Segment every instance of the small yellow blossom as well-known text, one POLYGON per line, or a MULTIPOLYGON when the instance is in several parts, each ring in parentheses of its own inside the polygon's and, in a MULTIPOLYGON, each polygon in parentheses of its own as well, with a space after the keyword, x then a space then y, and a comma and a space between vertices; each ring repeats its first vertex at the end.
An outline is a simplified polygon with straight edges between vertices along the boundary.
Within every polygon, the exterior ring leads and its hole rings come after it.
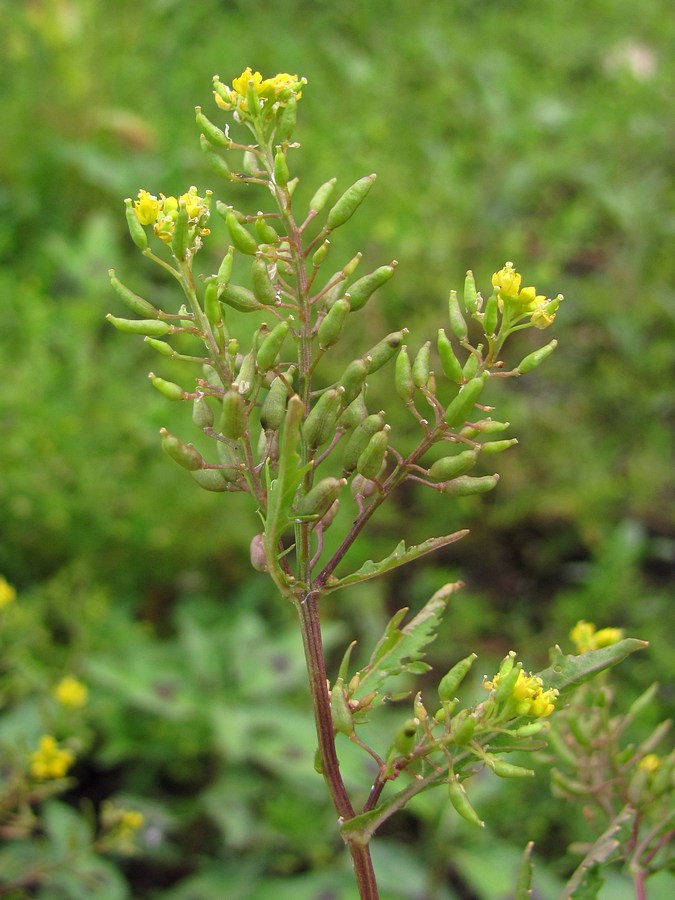
POLYGON ((521 276, 514 268, 513 262, 507 261, 502 269, 492 275, 492 285, 499 290, 500 294, 511 297, 518 296, 520 290, 521 280, 521 276))
POLYGON ((138 198, 134 203, 134 210, 141 225, 153 224, 157 220, 161 205, 158 199, 145 190, 139 190, 138 194, 138 198))
POLYGON ((538 295, 534 286, 521 287, 522 277, 515 269, 513 263, 508 261, 502 269, 492 275, 492 285, 497 293, 499 309, 503 312, 506 305, 509 309, 511 320, 517 320, 529 315, 531 324, 538 329, 548 328, 553 322, 557 311, 562 300, 562 294, 552 300, 543 295, 538 295))
POLYGON ((74 761, 75 757, 73 752, 68 749, 60 748, 55 738, 50 735, 43 735, 39 742, 39 749, 31 753, 30 762, 30 773, 34 778, 42 780, 55 779, 64 777, 74 761))
POLYGON ((245 97, 248 90, 248 86, 252 81, 257 93, 260 93, 260 87, 263 81, 261 73, 257 71, 253 73, 250 67, 247 67, 243 73, 232 81, 232 88, 235 93, 245 97))
POLYGON ((612 627, 596 630, 596 626, 592 623, 580 620, 570 632, 570 637, 575 645, 578 652, 582 654, 592 650, 596 650, 616 643, 622 639, 623 635, 622 629, 612 627))
POLYGON ((7 606, 16 599, 16 591, 13 586, 9 584, 3 576, 0 576, 0 608, 7 606))
POLYGON ((641 759, 638 765, 640 769, 650 774, 652 774, 657 771, 661 764, 661 760, 657 754, 651 753, 641 759))
MULTIPOLYGON (((520 716, 541 717, 547 717, 554 711, 559 691, 552 688, 544 690, 542 679, 538 676, 531 674, 527 675, 521 670, 513 688, 511 698, 515 706, 515 713, 520 716)), ((502 676, 496 674, 491 681, 484 681, 484 687, 488 690, 495 690, 502 676)))
POLYGON ((226 111, 234 109, 235 113, 248 112, 248 99, 249 85, 252 84, 260 104, 268 104, 273 108, 285 105, 291 93, 295 93, 297 99, 301 97, 301 85, 307 81, 285 72, 263 80, 261 73, 252 71, 251 67, 247 67, 241 75, 233 79, 231 88, 221 83, 218 77, 214 78, 216 89, 214 93, 214 99, 219 108, 226 111))
POLYGON ((65 676, 56 687, 54 693, 58 701, 64 706, 74 708, 81 708, 86 704, 88 692, 86 686, 72 676, 65 676))

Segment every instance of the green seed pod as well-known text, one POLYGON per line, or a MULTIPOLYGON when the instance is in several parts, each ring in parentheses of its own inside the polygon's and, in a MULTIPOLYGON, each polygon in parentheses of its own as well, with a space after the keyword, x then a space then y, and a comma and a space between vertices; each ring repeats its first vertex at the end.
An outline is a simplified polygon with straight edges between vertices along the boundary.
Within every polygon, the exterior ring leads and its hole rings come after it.
POLYGON ((391 359, 395 356, 397 351, 401 345, 408 331, 406 328, 401 331, 390 333, 367 352, 363 357, 364 360, 368 360, 368 374, 371 374, 381 368, 391 359))
POLYGON ((252 567, 255 571, 262 572, 268 571, 265 550, 264 546, 265 540, 264 534, 256 534, 252 539, 250 545, 250 559, 252 567))
POLYGON ((235 382, 238 392, 243 398, 248 399, 252 396, 259 383, 259 379, 256 370, 255 352, 251 351, 243 357, 235 382))
POLYGON ((280 141, 289 141, 295 129, 297 116, 297 97, 294 93, 286 101, 279 117, 276 136, 280 141))
POLYGON ((210 282, 206 285, 203 304, 204 306, 204 312, 209 322, 213 326, 217 326, 223 322, 223 310, 218 298, 218 284, 215 280, 210 282))
POLYGON ((227 284, 222 288, 221 299, 228 305, 241 312, 252 312, 263 308, 261 303, 257 299, 252 291, 242 286, 227 284))
POLYGON ((159 316, 159 311, 150 303, 146 300, 133 292, 121 283, 116 277, 113 269, 109 269, 108 272, 112 288, 128 309, 138 315, 151 318, 159 316))
POLYGON ((162 448, 166 453, 170 457, 182 467, 190 471, 194 471, 203 468, 204 461, 201 455, 192 444, 186 444, 173 435, 164 428, 160 429, 162 448))
POLYGON ((151 372, 148 376, 152 384, 162 395, 171 400, 182 400, 186 399, 187 394, 180 386, 172 382, 167 381, 163 379, 151 372))
POLYGON ((377 289, 388 281, 393 275, 398 264, 396 261, 389 265, 382 266, 359 279, 351 285, 344 297, 350 301, 351 311, 357 311, 363 308, 368 300, 377 289))
POLYGON ((262 213, 259 213, 254 225, 258 237, 261 243, 271 245, 277 244, 279 242, 280 238, 276 231, 263 216, 262 213))
POLYGON ((556 348, 558 342, 554 339, 544 346, 527 355, 516 368, 517 374, 524 374, 531 371, 536 368, 546 359, 551 355, 556 348))
POLYGON ((258 249, 258 242, 242 224, 238 220, 234 212, 231 210, 226 213, 226 223, 232 244, 241 252, 250 255, 255 255, 258 249))
POLYGON ((242 467, 241 463, 243 451, 241 444, 232 444, 221 441, 216 441, 216 448, 218 459, 223 468, 217 470, 220 478, 231 483, 237 483, 241 481, 241 475, 242 467))
POLYGON ((467 270, 466 274, 463 293, 464 307, 467 313, 471 316, 476 312, 478 305, 478 296, 474 276, 471 270, 467 270))
MULTIPOLYGON (((475 377, 478 371, 479 361, 478 354, 470 352, 462 370, 462 376, 465 381, 469 381, 475 377)), ((479 354, 482 349, 482 344, 478 348, 479 354)))
POLYGON ((486 418, 476 422, 470 427, 464 428, 460 433, 464 436, 473 437, 478 434, 487 434, 500 433, 510 427, 510 423, 497 421, 490 418, 486 418))
POLYGON ((330 692, 330 703, 333 728, 336 733, 342 733, 349 737, 354 734, 354 726, 353 713, 348 704, 343 679, 339 676, 330 692))
POLYGON ((465 450, 455 455, 442 458, 433 463, 428 472, 430 478, 435 481, 439 482, 448 481, 461 475, 468 471, 475 465, 478 454, 476 450, 465 450))
POLYGON ((351 430, 357 427, 368 415, 367 405, 366 407, 363 391, 343 410, 338 421, 341 428, 345 430, 351 430))
POLYGON ((344 299, 340 299, 333 304, 322 321, 319 326, 317 335, 320 348, 324 350, 329 348, 338 342, 344 328, 348 314, 350 310, 350 305, 348 301, 344 299))
POLYGON ((363 388, 368 372, 368 364, 360 358, 352 361, 339 379, 338 386, 344 388, 341 404, 343 408, 349 405, 356 398, 363 388))
MULTIPOLYGON (((288 390, 286 384, 282 378, 278 376, 273 380, 269 391, 263 403, 261 411, 260 419, 262 427, 267 431, 280 429, 285 417, 286 406, 288 399, 288 390)), ((292 379, 292 369, 286 373, 286 380, 290 383, 292 379)))
POLYGON ((466 745, 472 739, 476 726, 476 719, 470 715, 453 724, 452 738, 454 743, 460 746, 466 745))
POLYGON ((144 342, 146 343, 162 355, 166 357, 172 357, 175 352, 171 346, 167 342, 144 336, 144 342))
POLYGON ((234 254, 234 247, 230 246, 221 263, 217 275, 217 281, 219 286, 224 286, 228 284, 232 274, 234 254))
POLYGON ((364 478, 358 474, 353 477, 350 487, 350 491, 353 497, 356 499, 360 497, 365 498, 369 497, 377 490, 377 486, 375 482, 364 478))
POLYGON ((483 323, 483 326, 486 336, 493 336, 496 331, 498 319, 498 295, 494 292, 488 299, 485 308, 483 323))
POLYGON ((403 345, 396 361, 395 372, 395 389, 400 398, 406 403, 411 403, 414 392, 414 384, 412 372, 412 368, 407 351, 407 346, 403 345))
POLYGON ((202 111, 201 106, 196 106, 195 109, 197 125, 211 143, 218 146, 225 147, 229 145, 230 141, 222 130, 212 123, 202 111))
POLYGON ((290 175, 286 156, 281 148, 277 148, 274 160, 274 179, 276 184, 281 187, 285 187, 289 180, 290 175))
POLYGON ((212 145, 203 133, 200 137, 200 146, 205 160, 210 169, 218 176, 231 180, 232 176, 228 165, 221 155, 214 150, 212 145))
POLYGON ((312 198, 309 205, 309 209, 317 214, 321 212, 333 191, 336 183, 336 178, 332 178, 320 186, 315 193, 312 198))
POLYGON ((480 818, 470 803, 466 792, 463 786, 455 775, 450 777, 448 784, 450 801, 457 812, 468 822, 479 827, 483 828, 485 824, 480 818))
POLYGON ((383 429, 372 436, 367 445, 358 458, 356 467, 358 474, 369 480, 373 480, 377 478, 382 468, 388 445, 388 436, 390 429, 390 425, 385 425, 383 429))
POLYGON ((456 356, 451 342, 447 336, 444 329, 442 327, 438 332, 437 347, 443 371, 447 378, 458 384, 462 384, 464 380, 461 366, 456 356))
POLYGON ((193 403, 192 418, 195 425, 201 429, 213 427, 214 419, 214 414, 205 396, 201 395, 195 399, 193 403))
POLYGON ((514 730, 513 734, 518 737, 531 737, 541 732, 546 727, 546 723, 540 720, 539 721, 531 722, 525 725, 521 726, 514 730))
POLYGON ((130 320, 116 317, 109 313, 105 316, 106 320, 119 330, 126 333, 139 334, 155 337, 173 333, 175 330, 174 326, 170 325, 165 321, 156 319, 142 319, 130 320))
POLYGON ((222 403, 222 412, 220 424, 220 432, 226 437, 232 440, 236 440, 245 434, 247 426, 246 406, 244 398, 237 389, 233 388, 225 393, 222 403))
POLYGON ((223 383, 216 370, 211 366, 207 364, 203 364, 203 371, 204 377, 209 386, 218 390, 224 387, 223 383))
POLYGON ((414 749, 417 732, 419 725, 419 720, 415 718, 411 718, 406 721, 402 727, 397 733, 394 738, 393 746, 402 756, 409 756, 414 749))
POLYGON ((132 203, 132 200, 129 198, 125 200, 125 209, 126 219, 130 235, 135 245, 143 251, 148 248, 148 239, 144 228, 139 221, 132 203))
POLYGON ((460 308, 457 292, 453 290, 450 292, 448 304, 449 322, 452 331, 460 341, 466 340, 468 333, 468 328, 460 308))
POLYGON ((302 432, 308 446, 313 449, 317 448, 333 437, 340 408, 343 390, 338 388, 328 390, 323 393, 310 411, 302 426, 302 432))
POLYGON ((496 487, 500 476, 496 474, 478 477, 464 476, 460 476, 450 481, 443 486, 443 492, 455 496, 468 496, 488 492, 496 487))
POLYGON ((412 365, 412 376, 414 385, 420 389, 426 387, 430 373, 430 342, 426 342, 419 350, 412 365))
POLYGON ((208 491, 213 492, 224 492, 231 489, 228 484, 221 476, 218 469, 203 469, 190 472, 192 478, 199 486, 208 491))
POLYGON ((481 444, 481 451, 486 454, 490 455, 500 453, 517 444, 519 439, 513 438, 509 439, 488 442, 481 444))
POLYGON ((454 665, 441 680, 438 686, 438 694, 441 701, 452 701, 460 685, 467 675, 477 657, 478 654, 472 653, 454 665))
POLYGON ((257 354, 256 363, 259 372, 265 372, 274 367, 285 339, 290 329, 289 321, 283 320, 277 325, 263 341, 257 354))
POLYGON ((376 177, 375 173, 358 180, 344 192, 328 213, 326 224, 327 228, 332 230, 344 224, 354 213, 363 201, 374 183, 376 177))
POLYGON ((513 690, 522 670, 522 666, 520 664, 512 666, 509 670, 509 658, 511 654, 503 662, 499 673, 500 677, 495 690, 495 703, 502 704, 508 702, 512 698, 513 690))
POLYGON ((347 474, 356 468, 360 455, 364 452, 373 436, 384 429, 385 423, 385 414, 383 410, 377 413, 367 416, 354 430, 346 444, 343 457, 343 469, 347 474))
POLYGON ((448 425, 453 426, 463 423, 472 412, 475 404, 483 389, 485 376, 481 375, 474 378, 466 384, 461 387, 458 394, 446 409, 445 420, 448 425))
POLYGON ((314 268, 319 268, 325 260, 330 248, 330 242, 327 238, 317 249, 312 256, 312 264, 314 268))
POLYGON ((189 245, 189 219, 185 203, 182 201, 175 220, 171 246, 174 257, 180 261, 184 261, 186 257, 189 245))
POLYGON ((252 284, 254 295, 259 302, 265 305, 275 305, 277 297, 274 285, 270 276, 267 263, 263 257, 256 256, 252 264, 252 284))
POLYGON ((339 479, 332 477, 326 477, 317 483, 298 503, 296 510, 297 516, 316 516, 320 518, 324 515, 337 498, 340 491, 346 483, 346 479, 339 479))
POLYGON ((350 277, 354 272, 358 266, 362 258, 362 252, 357 252, 353 258, 343 267, 341 271, 345 278, 350 277))
POLYGON ((533 777, 535 774, 534 770, 515 765, 507 762, 499 758, 489 757, 485 760, 494 773, 500 777, 508 778, 521 777, 533 777))
POLYGON ((340 503, 337 498, 318 522, 317 523, 317 527, 319 524, 324 531, 328 529, 335 519, 339 510, 340 503))

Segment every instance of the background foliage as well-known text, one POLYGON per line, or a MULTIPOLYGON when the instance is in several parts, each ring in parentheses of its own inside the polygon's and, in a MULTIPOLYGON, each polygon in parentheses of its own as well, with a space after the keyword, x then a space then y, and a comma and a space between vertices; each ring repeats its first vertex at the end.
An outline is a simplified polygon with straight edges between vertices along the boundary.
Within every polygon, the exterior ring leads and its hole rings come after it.
MULTIPOLYGON (((460 576, 467 583, 429 660, 442 669, 475 647, 485 672, 513 645, 534 669, 579 618, 620 626, 652 646, 617 672, 627 702, 654 680, 668 680, 667 616, 674 578, 673 391, 675 306, 674 19, 667 0, 543 0, 460 0, 417 7, 399 0, 267 3, 118 0, 113 9, 99 0, 0 1, 4 127, 0 136, 0 365, 0 571, 20 592, 2 622, 0 753, 13 760, 33 746, 49 718, 52 686, 70 672, 90 687, 88 707, 61 728, 76 735, 81 747, 72 786, 63 800, 51 800, 52 830, 33 842, 34 860, 68 857, 53 838, 73 826, 81 845, 92 839, 81 815, 87 805, 121 797, 147 816, 137 855, 100 864, 97 896, 114 897, 229 897, 352 897, 321 782, 311 769, 313 745, 295 623, 247 566, 253 513, 236 497, 201 494, 159 451, 158 428, 189 434, 189 423, 145 383, 154 360, 143 343, 120 339, 102 318, 115 304, 105 274, 112 265, 133 289, 169 304, 171 287, 137 257, 126 232, 121 200, 139 189, 177 194, 193 183, 241 205, 251 203, 244 190, 220 189, 200 157, 192 107, 210 108, 210 78, 217 71, 225 81, 250 65, 266 74, 289 70, 309 78, 300 111, 301 196, 334 174, 342 187, 373 170, 379 181, 344 244, 335 235, 334 259, 364 250, 364 270, 397 257, 400 269, 354 341, 369 347, 385 332, 406 324, 421 341, 436 334, 449 287, 459 287, 469 266, 481 285, 508 258, 544 293, 567 295, 555 328, 561 346, 548 364, 501 401, 500 416, 515 424, 521 445, 501 460, 503 476, 496 494, 450 504, 434 495, 407 493, 369 532, 362 559, 390 551, 397 540, 471 526, 471 537, 389 581, 346 593, 329 612, 329 638, 337 653, 355 633, 365 651, 387 615, 402 605, 417 606, 443 582, 460 576)), ((537 842, 541 896, 555 896, 559 879, 575 866, 565 847, 584 828, 549 793, 545 772, 527 790, 483 784, 476 800, 491 829, 477 838, 434 798, 424 796, 378 841, 376 862, 387 898, 507 896, 517 859, 529 837, 537 842)), ((79 877, 36 889, 42 898, 83 896, 79 877)), ((672 705, 672 687, 663 686, 645 729, 672 705)), ((512 352, 528 352, 528 336, 512 352)))

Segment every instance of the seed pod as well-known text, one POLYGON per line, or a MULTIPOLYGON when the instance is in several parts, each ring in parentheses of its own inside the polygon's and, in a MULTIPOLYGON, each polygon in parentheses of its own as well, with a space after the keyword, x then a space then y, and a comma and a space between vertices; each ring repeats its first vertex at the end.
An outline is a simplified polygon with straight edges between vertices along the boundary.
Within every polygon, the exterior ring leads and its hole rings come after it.
POLYGON ((309 209, 317 213, 321 212, 334 189, 336 181, 336 178, 332 178, 320 186, 315 193, 312 198, 309 205, 309 209))
POLYGON ((216 370, 211 366, 207 364, 203 364, 203 373, 207 384, 213 388, 222 389, 224 385, 216 370))
POLYGON ((466 274, 463 294, 464 306, 468 314, 471 316, 476 312, 478 304, 478 296, 476 288, 474 276, 471 270, 467 270, 466 274))
MULTIPOLYGON (((475 377, 478 371, 479 359, 478 354, 471 352, 468 357, 462 369, 462 376, 465 381, 469 381, 475 377)), ((479 354, 482 349, 482 344, 477 347, 479 354)))
POLYGON ((426 342, 419 350, 412 365, 412 376, 414 385, 418 388, 424 388, 429 380, 430 370, 430 342, 426 342))
POLYGON ((368 373, 368 364, 361 358, 352 361, 342 375, 337 385, 344 389, 342 397, 341 404, 344 407, 348 406, 358 395, 361 391, 368 373))
POLYGON ((400 398, 406 403, 411 403, 414 392, 414 384, 412 372, 412 368, 407 351, 407 346, 403 345, 396 361, 395 372, 395 389, 400 398))
POLYGON ((462 384, 464 379, 461 366, 456 356, 451 342, 447 336, 444 329, 442 327, 438 332, 437 347, 443 371, 446 376, 452 381, 458 384, 462 384))
POLYGON ((363 276, 351 285, 344 297, 350 301, 351 311, 357 311, 363 308, 368 300, 377 289, 388 281, 393 275, 398 264, 395 260, 389 265, 382 266, 367 275, 363 276))
POLYGON ((192 418, 195 425, 200 428, 209 428, 213 425, 214 419, 213 411, 205 396, 201 395, 195 399, 193 403, 192 418))
POLYGON ((336 499, 327 511, 317 523, 324 531, 328 529, 335 519, 339 510, 340 503, 338 499, 336 499))
POLYGON ((171 346, 167 342, 145 336, 144 341, 163 356, 168 357, 173 356, 175 352, 171 346))
POLYGON ((160 313, 151 303, 133 292, 121 283, 116 277, 113 269, 109 269, 108 272, 112 288, 128 309, 138 315, 145 317, 157 317, 160 313))
POLYGON ((438 694, 441 701, 452 701, 455 697, 457 690, 464 679, 467 675, 477 657, 478 654, 472 653, 454 665, 441 680, 438 686, 438 694))
POLYGON ((535 735, 542 731, 546 726, 548 724, 540 720, 539 721, 531 722, 525 725, 521 726, 514 730, 513 734, 519 737, 530 737, 535 735))
POLYGON ((524 374, 531 371, 537 367, 552 354, 556 347, 558 342, 554 339, 544 346, 527 355, 516 368, 517 374, 524 374))
POLYGON ((342 333, 350 309, 350 305, 348 301, 344 299, 340 299, 335 302, 329 310, 319 326, 317 334, 320 348, 324 350, 329 348, 337 343, 342 333))
POLYGON ((510 427, 510 422, 500 422, 489 417, 473 423, 472 427, 463 428, 460 433, 464 436, 472 437, 479 433, 484 434, 500 433, 510 427))
POLYGON ((259 372, 263 373, 274 367, 277 361, 283 343, 290 329, 289 321, 283 320, 277 325, 263 341, 257 354, 256 363, 259 372))
MULTIPOLYGON (((260 418, 262 427, 267 431, 272 430, 276 431, 280 428, 284 420, 288 395, 288 390, 286 384, 282 378, 277 376, 273 381, 262 406, 260 418)), ((290 382, 292 375, 292 371, 286 372, 286 380, 290 382)))
POLYGON ((512 446, 518 444, 518 439, 514 438, 488 442, 481 444, 481 452, 490 455, 500 453, 512 446))
POLYGON ((236 386, 238 393, 248 400, 251 397, 259 383, 259 379, 256 370, 255 354, 252 350, 243 357, 240 368, 234 383, 236 386))
POLYGON ((228 284, 232 273, 234 254, 234 247, 230 246, 221 263, 217 275, 217 281, 220 286, 224 286, 228 284))
POLYGON ((476 726, 476 719, 472 716, 468 716, 453 724, 452 738, 454 743, 460 746, 466 745, 472 739, 476 726))
POLYGON ((408 756, 412 753, 415 745, 415 740, 419 724, 419 720, 415 718, 411 718, 406 721, 394 738, 393 744, 395 748, 401 755, 408 756))
POLYGON ((238 220, 234 212, 231 210, 226 213, 226 223, 232 244, 241 252, 250 255, 255 255, 258 249, 258 242, 242 224, 238 220))
POLYGON ((222 325, 223 317, 223 310, 218 298, 218 285, 215 280, 209 282, 206 286, 204 296, 204 312, 210 324, 214 326, 222 325))
POLYGON ((116 317, 109 313, 105 316, 106 320, 119 330, 126 333, 139 334, 151 336, 161 336, 175 332, 174 326, 170 325, 165 321, 156 319, 142 319, 130 320, 116 317))
POLYGON ((383 429, 372 436, 369 441, 366 447, 358 457, 356 468, 358 473, 363 477, 370 480, 375 480, 381 471, 388 445, 388 436, 390 429, 390 425, 385 425, 383 429))
POLYGON ((223 147, 227 147, 230 142, 225 133, 207 118, 200 106, 195 106, 196 122, 198 126, 211 143, 223 147))
POLYGON ((338 388, 325 391, 312 408, 302 426, 302 432, 308 446, 313 449, 317 448, 329 440, 334 434, 343 391, 338 388))
POLYGON ((199 486, 208 491, 213 492, 224 492, 232 489, 228 486, 228 482, 223 479, 217 469, 202 469, 190 472, 192 478, 199 486))
POLYGON ((314 268, 319 268, 325 260, 326 257, 330 248, 330 242, 327 238, 317 249, 313 254, 312 259, 312 264, 314 268))
POLYGON ((472 413, 474 406, 480 395, 484 386, 485 376, 481 375, 474 378, 466 384, 461 387, 458 394, 446 409, 445 418, 446 423, 450 426, 457 425, 464 422, 468 416, 472 413))
POLYGON ((180 261, 184 261, 186 257, 189 244, 189 222, 188 215, 185 203, 181 202, 180 207, 174 222, 174 227, 172 237, 172 252, 175 258, 180 261))
POLYGON ((476 450, 465 450, 455 455, 442 458, 433 463, 428 472, 430 478, 436 482, 448 481, 461 475, 468 471, 475 465, 478 454, 476 450))
POLYGON ((215 174, 227 179, 231 181, 232 177, 229 167, 223 157, 213 149, 213 147, 204 134, 200 134, 200 146, 204 157, 208 166, 215 174))
POLYGON ((232 388, 225 393, 222 403, 222 413, 220 423, 220 432, 226 437, 232 440, 236 440, 245 434, 247 426, 246 406, 244 398, 236 388, 232 388))
POLYGON ((286 186, 290 177, 286 155, 280 147, 276 151, 274 161, 274 180, 277 185, 282 188, 286 186))
POLYGON ((242 286, 227 284, 222 288, 221 299, 228 305, 241 312, 250 312, 258 310, 262 308, 262 304, 258 301, 252 291, 242 286))
POLYGON ((186 399, 187 394, 180 386, 172 382, 167 381, 163 379, 151 372, 148 376, 152 384, 162 395, 171 400, 182 400, 186 399))
POLYGON ((342 733, 349 737, 354 734, 354 723, 352 710, 350 709, 344 687, 344 683, 342 678, 338 677, 335 684, 331 689, 330 694, 330 703, 333 728, 336 733, 342 733))
POLYGON ((297 97, 294 93, 285 101, 285 105, 282 109, 276 134, 277 138, 282 141, 286 141, 290 140, 295 129, 297 114, 297 97))
POLYGON ((252 567, 255 571, 264 572, 268 571, 264 546, 265 537, 264 534, 256 534, 252 539, 250 545, 250 558, 252 567))
POLYGON ((241 444, 232 444, 221 441, 216 441, 216 448, 218 459, 223 468, 217 470, 220 477, 224 480, 231 483, 236 483, 241 481, 241 462, 243 450, 241 444))
POLYGON ((470 803, 466 792, 463 786, 455 775, 450 777, 448 784, 450 801, 457 812, 467 821, 472 824, 482 828, 485 824, 480 818, 470 803))
POLYGON ((474 477, 464 475, 447 482, 443 487, 443 492, 455 496, 468 496, 488 492, 496 487, 500 476, 496 474, 486 476, 474 477))
POLYGON ((167 454, 171 458, 184 468, 191 471, 200 469, 204 466, 204 461, 201 455, 192 444, 186 444, 173 435, 164 428, 160 429, 162 448, 167 454))
POLYGON ((330 210, 327 217, 326 227, 332 230, 344 224, 353 214, 365 198, 374 183, 376 177, 375 173, 358 180, 346 190, 330 210))
POLYGON ((487 336, 491 336, 495 334, 498 320, 498 297, 497 293, 493 292, 488 299, 485 308, 483 323, 484 332, 487 336))
POLYGON ((449 296, 448 307, 450 327, 457 338, 461 341, 466 340, 468 333, 468 328, 460 308, 457 292, 453 290, 449 296))
POLYGON ((384 366, 388 361, 394 357, 408 331, 407 328, 403 330, 389 334, 363 355, 363 360, 368 360, 368 374, 371 374, 384 366))
POLYGON ((259 213, 254 226, 259 239, 261 243, 266 244, 273 245, 279 242, 280 238, 276 231, 263 216, 263 215, 259 213))
POLYGON ((126 219, 131 238, 136 246, 143 251, 148 248, 148 240, 147 235, 137 216, 134 208, 132 204, 132 200, 129 198, 125 200, 125 208, 126 219))
POLYGON ((350 491, 353 497, 356 499, 360 497, 365 498, 369 497, 377 490, 377 486, 375 482, 364 478, 358 474, 353 477, 350 487, 350 491))
POLYGON ((384 410, 365 418, 355 429, 346 444, 343 457, 343 469, 347 474, 355 469, 360 456, 368 445, 370 440, 375 434, 383 429, 385 424, 385 417, 384 410))
POLYGON ((297 516, 316 516, 320 518, 324 515, 337 498, 340 491, 346 483, 346 479, 339 479, 332 477, 326 477, 313 486, 305 496, 298 503, 296 510, 297 516))
POLYGON ((339 426, 345 430, 351 430, 357 427, 368 415, 368 411, 365 403, 363 391, 342 412, 338 420, 339 426))
POLYGON ((515 765, 507 762, 499 758, 489 757, 485 760, 494 773, 500 777, 508 778, 521 777, 533 777, 535 774, 534 770, 515 765))

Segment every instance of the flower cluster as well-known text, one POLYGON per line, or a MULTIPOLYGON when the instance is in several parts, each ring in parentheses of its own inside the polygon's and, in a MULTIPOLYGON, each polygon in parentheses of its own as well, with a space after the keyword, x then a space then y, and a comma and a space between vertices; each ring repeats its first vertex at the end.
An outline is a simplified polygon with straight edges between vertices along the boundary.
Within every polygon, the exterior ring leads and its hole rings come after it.
POLYGON ((54 691, 54 694, 59 703, 66 707, 75 708, 81 708, 86 704, 88 692, 86 686, 72 676, 66 676, 59 682, 54 691))
POLYGON ((141 226, 152 225, 156 236, 166 243, 171 243, 176 219, 180 208, 184 205, 187 212, 190 227, 197 229, 200 235, 208 235, 210 230, 206 227, 210 213, 210 200, 211 192, 207 192, 205 197, 200 197, 195 186, 191 186, 188 191, 177 198, 160 194, 159 198, 144 190, 138 191, 138 197, 133 204, 134 211, 141 226))
POLYGON ((216 75, 214 79, 214 95, 216 104, 224 111, 233 110, 237 113, 249 113, 249 88, 255 93, 261 108, 274 109, 285 106, 292 96, 300 100, 302 85, 306 83, 306 78, 298 80, 298 76, 285 73, 279 73, 270 79, 263 79, 260 71, 253 72, 249 66, 239 77, 233 79, 231 87, 223 84, 216 75))
POLYGON ((531 324, 538 329, 545 329, 552 324, 562 299, 561 295, 552 300, 543 295, 538 295, 534 286, 521 287, 522 276, 516 271, 512 262, 507 261, 504 267, 492 275, 492 285, 497 294, 499 307, 502 312, 508 312, 511 318, 516 320, 529 316, 531 324))
POLYGON ((16 591, 14 587, 8 583, 4 577, 0 575, 0 608, 8 605, 14 601, 16 597, 16 591))
POLYGON ((579 620, 570 633, 570 637, 576 647, 579 654, 609 646, 618 642, 623 638, 623 631, 615 627, 609 627, 598 630, 594 624, 583 620, 579 620))
POLYGON ((59 747, 58 743, 52 735, 44 735, 40 738, 38 750, 31 753, 30 760, 30 772, 33 777, 40 780, 56 779, 64 777, 73 763, 75 758, 74 753, 70 750, 59 747))
MULTIPOLYGON (((531 674, 527 675, 519 668, 517 677, 507 697, 502 698, 510 708, 513 715, 541 718, 549 716, 554 710, 559 693, 557 689, 551 688, 544 690, 543 681, 539 676, 531 674)), ((485 681, 483 686, 488 690, 496 692, 503 676, 497 673, 491 681, 485 681)))

